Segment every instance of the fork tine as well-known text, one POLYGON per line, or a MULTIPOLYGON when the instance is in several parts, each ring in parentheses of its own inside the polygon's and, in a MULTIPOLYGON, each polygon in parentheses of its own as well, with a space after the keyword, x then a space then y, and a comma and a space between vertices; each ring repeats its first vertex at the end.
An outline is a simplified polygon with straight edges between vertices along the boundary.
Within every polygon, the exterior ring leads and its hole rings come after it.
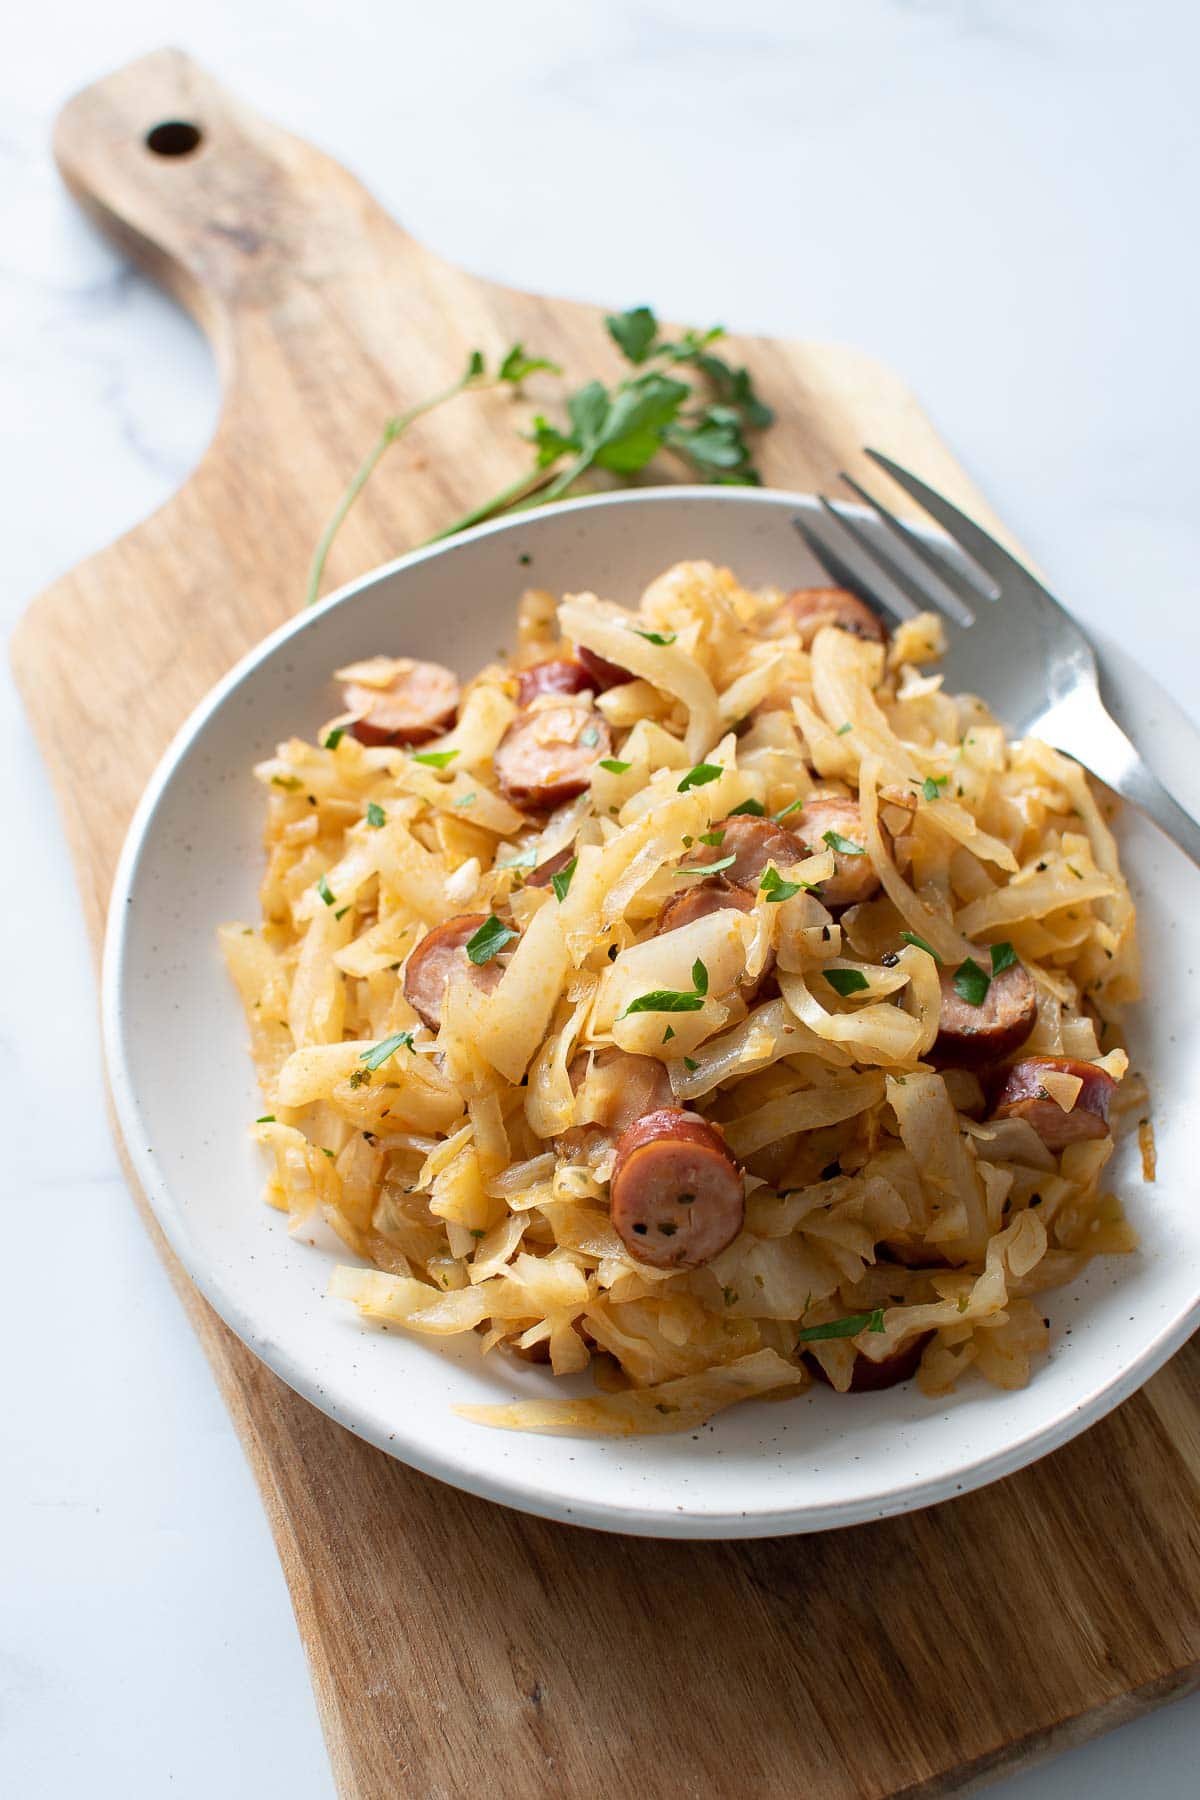
POLYGON ((932 607, 944 613, 949 612, 956 623, 966 626, 972 625, 974 615, 952 594, 948 604, 925 586, 919 585, 861 522, 841 512, 825 496, 818 496, 825 510, 851 538, 862 552, 913 605, 917 611, 925 611, 932 607))
POLYGON ((912 616, 913 610, 906 603, 902 607, 888 600, 867 582, 829 545, 799 516, 794 516, 792 523, 815 559, 836 584, 845 588, 873 608, 883 608, 894 620, 901 621, 912 616))
MULTIPOLYGON (((895 515, 887 506, 868 491, 849 473, 842 471, 840 478, 856 495, 876 512, 887 529, 935 579, 940 585, 954 595, 970 616, 981 597, 979 587, 968 579, 944 557, 931 548, 916 531, 895 515)), ((988 583, 989 598, 994 584, 988 583)))
POLYGON ((1029 571, 996 540, 960 510, 922 480, 874 449, 868 448, 864 452, 923 507, 992 581, 999 591, 1006 579, 1018 576, 1027 582, 1033 579, 1029 571))

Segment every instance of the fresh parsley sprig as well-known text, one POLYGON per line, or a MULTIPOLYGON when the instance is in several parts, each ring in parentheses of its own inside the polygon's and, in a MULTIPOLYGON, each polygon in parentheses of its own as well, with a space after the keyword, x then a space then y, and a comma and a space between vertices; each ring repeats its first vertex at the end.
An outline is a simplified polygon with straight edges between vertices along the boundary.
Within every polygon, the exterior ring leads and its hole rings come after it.
MULTIPOLYGON (((434 542, 491 518, 563 498, 595 470, 624 480, 636 475, 664 453, 683 462, 692 478, 720 484, 758 485, 762 480, 753 458, 752 438, 773 423, 774 414, 757 393, 749 370, 732 364, 711 347, 725 336, 722 327, 684 331, 677 340, 662 336, 654 311, 642 305, 606 319, 607 330, 632 372, 610 385, 593 378, 567 395, 562 419, 537 414, 525 436, 533 451, 532 463, 514 481, 443 528, 434 542)), ((387 423, 342 496, 318 544, 309 574, 307 602, 317 599, 330 549, 344 520, 386 452, 418 419, 466 391, 505 386, 516 388, 533 372, 562 373, 558 366, 515 343, 491 370, 481 352, 473 350, 459 379, 387 423)))

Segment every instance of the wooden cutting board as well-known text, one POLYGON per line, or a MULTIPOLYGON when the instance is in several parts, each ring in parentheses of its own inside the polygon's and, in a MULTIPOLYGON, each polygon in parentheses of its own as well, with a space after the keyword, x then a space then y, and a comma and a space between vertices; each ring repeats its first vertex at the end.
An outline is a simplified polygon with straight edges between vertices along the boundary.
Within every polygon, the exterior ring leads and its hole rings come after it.
MULTIPOLYGON (((297 1397, 247 1351, 191 1288, 134 1191, 227 1400, 262 1491, 294 1602, 338 1784, 354 1800, 492 1792, 504 1800, 761 1796, 824 1800, 948 1794, 1125 1720, 1200 1680, 1200 1349, 1195 1341, 1134 1399, 1067 1449, 1002 1484, 914 1516, 817 1537, 728 1544, 634 1541, 553 1525, 454 1492, 368 1448, 297 1397)), ((452 379, 474 345, 494 354, 518 337, 580 378, 610 369, 599 310, 505 290, 448 267, 406 236, 339 165, 246 111, 182 54, 161 51, 86 90, 60 116, 55 149, 67 183, 103 226, 194 312, 213 342, 224 386, 223 419, 196 473, 154 517, 68 575, 33 604, 14 640, 15 669, 57 790, 93 938, 98 945, 114 862, 140 789, 181 718, 234 660, 299 606, 312 542, 384 417, 452 379)), ((994 524, 910 394, 886 369, 847 349, 761 341, 738 344, 781 417, 763 448, 767 479, 800 490, 831 482, 864 442, 877 442, 994 524)), ((398 448, 351 518, 330 561, 335 584, 407 548, 516 475, 523 463, 508 399, 475 395, 434 416, 398 448)))

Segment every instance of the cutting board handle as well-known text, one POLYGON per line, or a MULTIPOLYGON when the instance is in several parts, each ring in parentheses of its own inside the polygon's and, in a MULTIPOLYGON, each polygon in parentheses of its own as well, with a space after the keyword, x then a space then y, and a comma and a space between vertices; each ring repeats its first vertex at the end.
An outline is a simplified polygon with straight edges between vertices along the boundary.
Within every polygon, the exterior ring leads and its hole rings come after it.
POLYGON ((261 318, 303 286, 318 287, 326 277, 359 273, 370 254, 370 233, 383 216, 358 183, 339 165, 244 107, 184 52, 163 48, 82 89, 59 113, 54 136, 55 159, 69 188, 93 218, 188 308, 213 340, 219 354, 228 348, 238 319, 261 318))

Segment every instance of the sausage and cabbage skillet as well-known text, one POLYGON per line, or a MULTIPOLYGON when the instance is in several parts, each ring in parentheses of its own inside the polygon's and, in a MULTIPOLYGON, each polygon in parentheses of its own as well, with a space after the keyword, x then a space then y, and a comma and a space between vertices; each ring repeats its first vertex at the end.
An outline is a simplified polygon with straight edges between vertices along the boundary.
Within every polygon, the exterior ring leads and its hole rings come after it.
POLYGON ((1144 1087, 1127 1073, 1119 1016, 1139 984, 1134 911, 1102 808, 1080 767, 1037 741, 1009 742, 980 699, 943 691, 938 621, 923 615, 889 635, 874 614, 841 589, 749 593, 728 571, 698 562, 668 569, 630 612, 593 596, 524 595, 516 657, 461 686, 448 669, 384 654, 337 672, 344 710, 311 743, 292 739, 256 771, 268 795, 262 926, 224 928, 223 947, 245 1005, 266 1108, 255 1133, 274 1161, 267 1197, 302 1228, 320 1214, 365 1266, 338 1267, 330 1290, 369 1317, 435 1336, 471 1331, 562 1376, 592 1369, 594 1393, 462 1410, 482 1422, 537 1431, 664 1432, 687 1429, 740 1398, 794 1394, 817 1378, 846 1393, 910 1378, 937 1395, 971 1367, 1002 1388, 1025 1384, 1050 1335, 1041 1294, 1074 1278, 1091 1256, 1134 1248, 1118 1199, 1103 1185, 1115 1122, 1144 1111, 1144 1087))

